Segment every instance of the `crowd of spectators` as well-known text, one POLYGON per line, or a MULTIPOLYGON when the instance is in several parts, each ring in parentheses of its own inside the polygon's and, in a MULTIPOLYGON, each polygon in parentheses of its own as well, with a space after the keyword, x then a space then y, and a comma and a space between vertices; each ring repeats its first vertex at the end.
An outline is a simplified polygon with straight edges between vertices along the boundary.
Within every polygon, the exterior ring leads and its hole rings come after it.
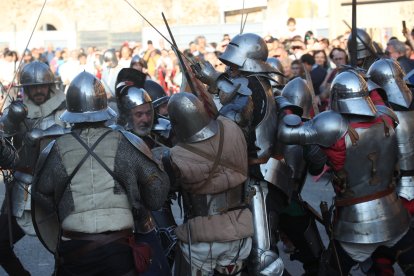
MULTIPOLYGON (((279 59, 283 65, 284 73, 288 80, 299 76, 304 77, 304 69, 310 73, 313 83, 313 87, 316 95, 320 95, 322 102, 331 82, 336 73, 338 67, 348 63, 347 41, 350 31, 331 40, 323 37, 316 37, 312 31, 301 34, 296 28, 296 22, 294 18, 289 18, 285 31, 279 39, 269 34, 263 37, 269 50, 269 57, 274 57, 279 59)), ((100 78, 104 64, 102 56, 105 49, 99 49, 93 46, 77 49, 55 48, 50 44, 45 47, 27 49, 22 54, 5 47, 0 53, 0 81, 5 90, 18 79, 15 75, 20 59, 22 59, 22 65, 34 60, 39 60, 49 64, 52 71, 61 82, 63 86, 67 86, 76 75, 84 70, 91 73, 100 78)), ((116 51, 120 67, 130 67, 131 61, 135 60, 134 64, 148 75, 148 77, 160 83, 169 94, 179 91, 182 76, 176 55, 170 47, 166 47, 163 41, 158 42, 159 47, 155 47, 152 41, 148 40, 145 46, 138 42, 124 42, 116 51)), ((232 37, 225 33, 219 42, 210 42, 202 35, 197 36, 194 40, 188 43, 188 47, 181 51, 189 58, 208 61, 219 71, 225 71, 225 65, 219 60, 219 56, 223 53, 232 37)), ((413 62, 414 52, 410 42, 414 33, 414 28, 412 33, 405 33, 407 41, 403 42, 394 37, 383 47, 378 45, 384 56, 400 60, 409 67, 413 62)))

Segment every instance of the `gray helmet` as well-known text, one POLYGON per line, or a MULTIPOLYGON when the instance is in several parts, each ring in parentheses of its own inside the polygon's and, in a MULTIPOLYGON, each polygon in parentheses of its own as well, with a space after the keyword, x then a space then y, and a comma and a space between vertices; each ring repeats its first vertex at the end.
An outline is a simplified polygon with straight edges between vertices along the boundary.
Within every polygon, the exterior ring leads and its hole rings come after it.
POLYGON ((103 57, 104 62, 109 62, 109 67, 114 68, 118 65, 118 60, 117 58, 115 49, 109 49, 104 52, 103 57))
MULTIPOLYGON (((357 31, 357 59, 362 59, 373 55, 376 51, 373 45, 372 39, 371 38, 366 31, 363 30, 358 28, 357 31)), ((351 49, 352 33, 351 33, 348 38, 347 44, 348 50, 351 54, 353 53, 349 50, 351 49)))
POLYGON ((266 62, 268 55, 268 49, 266 44, 263 38, 258 35, 251 33, 243 33, 245 34, 240 34, 234 37, 230 42, 223 53, 219 58, 223 63, 229 66, 236 65, 240 71, 249 72, 273 72, 276 70, 266 62))
POLYGON ((271 75, 273 79, 277 82, 277 85, 275 86, 284 86, 286 83, 284 75, 284 71, 283 66, 280 60, 274 57, 271 57, 267 59, 267 63, 278 71, 280 73, 272 73, 271 75))
POLYGON ((388 101, 391 103, 404 107, 408 108, 412 101, 412 94, 410 90, 407 86, 403 79, 404 79, 405 74, 398 62, 391 59, 380 59, 372 64, 369 69, 367 73, 372 81, 379 85, 386 92, 388 101))
POLYGON ((54 76, 48 65, 42 62, 37 61, 33 61, 25 65, 20 72, 20 87, 25 87, 34 85, 49 84, 53 84, 57 83, 54 78, 54 76))
POLYGON ((331 109, 340 113, 345 114, 371 116, 375 116, 377 111, 371 99, 370 100, 367 84, 363 77, 354 70, 348 70, 340 73, 335 77, 331 84, 331 97, 330 101, 331 109))
POLYGON ((113 118, 117 116, 115 112, 111 108, 107 106, 107 99, 104 87, 98 78, 87 72, 82 72, 73 79, 68 88, 66 98, 67 109, 61 116, 61 120, 69 123, 92 122, 105 121, 113 118))
POLYGON ((291 103, 299 107, 303 110, 302 118, 311 119, 312 101, 312 95, 308 85, 307 85, 306 81, 299 77, 289 81, 282 91, 282 95, 291 103))
POLYGON ((154 108, 156 108, 160 106, 165 103, 167 103, 170 97, 168 96, 164 90, 161 85, 160 85, 156 82, 152 80, 146 80, 144 84, 144 89, 148 92, 150 96, 153 101, 154 108))
POLYGON ((205 140, 215 135, 218 130, 218 124, 216 120, 210 118, 206 111, 202 102, 194 95, 190 93, 182 92, 173 95, 170 99, 168 105, 168 111, 172 126, 179 142, 192 143, 205 140))

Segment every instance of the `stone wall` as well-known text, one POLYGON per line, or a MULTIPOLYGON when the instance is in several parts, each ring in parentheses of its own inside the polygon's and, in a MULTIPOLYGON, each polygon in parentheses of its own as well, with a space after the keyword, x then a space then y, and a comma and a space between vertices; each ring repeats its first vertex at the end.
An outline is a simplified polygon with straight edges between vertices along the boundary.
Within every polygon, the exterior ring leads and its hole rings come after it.
MULTIPOLYGON (((148 25, 124 0, 48 0, 44 9, 38 25, 39 30, 43 24, 51 24, 55 26, 58 31, 82 31, 105 30, 113 32, 128 32, 141 31, 142 27, 148 25)), ((219 23, 220 19, 219 9, 216 1, 159 0, 129 0, 129 2, 149 20, 154 25, 164 25, 161 13, 163 11, 170 24, 177 24, 181 25, 194 24, 215 24, 219 23)), ((0 24, 0 32, 20 31, 31 31, 43 4, 42 0, 8 0, 2 2, 2 8, 0 11, 0 18, 2 18, 2 24, 0 24)))

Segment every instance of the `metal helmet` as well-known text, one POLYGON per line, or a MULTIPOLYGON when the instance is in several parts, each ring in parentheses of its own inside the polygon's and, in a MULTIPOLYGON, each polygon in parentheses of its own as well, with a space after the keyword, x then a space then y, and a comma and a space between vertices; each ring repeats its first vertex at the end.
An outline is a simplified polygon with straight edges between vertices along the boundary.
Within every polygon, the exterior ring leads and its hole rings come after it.
POLYGON ((134 107, 148 103, 152 103, 152 100, 150 96, 145 89, 134 86, 125 86, 120 92, 120 104, 123 110, 129 110, 134 108, 134 107))
POLYGON ((410 90, 404 81, 405 74, 398 62, 391 59, 380 59, 372 64, 367 73, 372 81, 379 85, 387 94, 387 98, 389 102, 400 106, 408 108, 411 104, 413 98, 412 94, 410 90))
POLYGON ((160 106, 165 103, 167 103, 170 97, 166 94, 165 90, 156 82, 152 80, 146 80, 144 84, 144 89, 148 92, 150 96, 153 101, 154 108, 156 108, 160 106))
POLYGON ((115 49, 109 49, 104 52, 103 57, 104 62, 109 62, 108 66, 112 68, 115 68, 118 64, 118 60, 117 58, 115 49))
MULTIPOLYGON (((366 31, 363 30, 358 28, 357 31, 357 40, 356 38, 357 44, 357 59, 361 59, 372 56, 376 51, 375 49, 371 38, 366 31)), ((352 47, 351 43, 352 39, 352 33, 348 36, 347 47, 349 52, 352 47)), ((349 53, 352 54, 352 52, 349 53)))
POLYGON ((113 118, 117 116, 114 110, 107 106, 107 99, 104 87, 98 78, 89 73, 84 71, 76 76, 69 85, 66 96, 67 109, 61 116, 61 120, 70 123, 92 122, 105 121, 113 118))
POLYGON ((176 136, 179 142, 192 143, 205 140, 215 135, 218 130, 218 124, 216 120, 210 118, 204 107, 203 103, 193 94, 185 92, 181 92, 173 95, 170 99, 168 105, 168 111, 172 126, 176 136))
POLYGON ((126 86, 133 86, 140 87, 140 88, 144 87, 145 80, 147 76, 143 73, 133 68, 123 68, 119 71, 115 84, 115 94, 117 98, 120 96, 120 91, 126 86))
POLYGON ((286 98, 291 103, 299 107, 303 110, 302 118, 311 119, 312 101, 312 95, 308 85, 304 79, 298 77, 293 79, 294 80, 289 81, 282 91, 282 96, 286 98))
POLYGON ((376 109, 371 99, 370 100, 367 84, 363 77, 354 70, 348 70, 340 73, 332 81, 330 90, 331 94, 330 103, 331 109, 340 113, 345 114, 371 116, 375 116, 376 113, 376 109))
POLYGON ((276 69, 279 73, 278 74, 274 73, 271 74, 272 78, 277 82, 276 86, 284 86, 286 83, 284 75, 284 71, 283 66, 280 60, 274 57, 269 57, 266 62, 271 66, 276 69))
POLYGON ((25 65, 20 72, 20 78, 19 82, 21 87, 25 87, 34 85, 49 84, 56 84, 54 76, 48 65, 42 62, 37 61, 33 61, 25 65))
POLYGON ((274 72, 275 70, 273 67, 266 63, 266 60, 268 56, 268 49, 266 44, 263 38, 258 35, 251 33, 246 33, 237 35, 231 40, 223 53, 219 58, 223 63, 229 66, 236 65, 240 71, 249 72, 274 72))

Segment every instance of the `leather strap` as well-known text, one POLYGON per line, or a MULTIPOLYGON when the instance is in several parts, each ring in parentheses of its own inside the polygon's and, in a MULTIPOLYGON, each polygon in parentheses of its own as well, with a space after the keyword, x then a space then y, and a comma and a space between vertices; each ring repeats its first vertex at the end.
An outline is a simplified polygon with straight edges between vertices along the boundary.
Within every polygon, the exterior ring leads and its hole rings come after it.
MULTIPOLYGON (((218 155, 214 155, 214 156, 208 153, 204 152, 193 146, 189 144, 179 143, 178 145, 185 149, 202 157, 213 162, 215 162, 218 155)), ((224 160, 219 160, 219 164, 225 167, 240 173, 245 174, 244 172, 234 166, 223 161, 224 160)), ((218 121, 220 129, 220 136, 221 138, 222 133, 224 135, 223 131, 224 127, 221 121, 219 119, 218 121)), ((224 140, 220 138, 220 144, 224 142, 224 140)), ((221 153, 220 149, 219 147, 219 152, 221 156, 221 153)), ((213 172, 215 169, 211 171, 213 172)))
POLYGON ((223 146, 224 140, 224 128, 222 122, 218 120, 220 136, 219 139, 219 146, 217 154, 216 154, 214 158, 213 156, 209 154, 204 152, 193 146, 188 144, 181 144, 181 143, 178 145, 189 151, 205 158, 208 160, 213 161, 213 165, 208 177, 204 183, 202 184, 204 185, 209 183, 210 182, 213 175, 219 164, 221 164, 220 160, 222 155, 223 146))
POLYGON ((263 157, 261 158, 249 158, 248 163, 248 165, 252 165, 263 164, 267 163, 269 161, 269 157, 263 157))
MULTIPOLYGON (((91 147, 91 148, 87 147, 87 152, 80 161, 66 180, 65 184, 61 187, 63 187, 58 194, 55 201, 56 206, 58 206, 61 199, 66 189, 66 188, 70 183, 73 178, 89 156, 91 151, 93 151, 97 146, 104 138, 107 134, 108 134, 113 130, 109 130, 99 137, 91 147)), ((80 138, 78 134, 74 132, 71 132, 72 136, 79 141, 80 138)))
POLYGON ((356 145, 358 140, 359 140, 359 135, 355 129, 350 125, 348 127, 349 138, 350 137, 352 144, 353 145, 355 146, 356 145))
POLYGON ((353 205, 360 203, 366 202, 381 198, 390 194, 394 192, 396 190, 392 187, 385 190, 372 194, 365 196, 355 198, 343 199, 336 199, 335 202, 335 206, 338 207, 343 207, 353 205))
MULTIPOLYGON (((79 143, 88 151, 88 155, 89 155, 93 156, 96 160, 112 177, 112 178, 120 184, 124 190, 126 194, 128 194, 128 190, 126 185, 125 184, 105 163, 94 151, 93 153, 93 147, 89 148, 88 146, 77 134, 73 133, 72 135, 76 138, 79 143)), ((135 229, 139 229, 136 227, 139 225, 137 225, 139 218, 138 219, 139 212, 137 207, 132 206, 132 213, 134 220, 135 225, 135 229)), ((107 132, 111 132, 113 130, 111 130, 107 132)), ((129 203, 132 205, 132 202, 129 203)))

